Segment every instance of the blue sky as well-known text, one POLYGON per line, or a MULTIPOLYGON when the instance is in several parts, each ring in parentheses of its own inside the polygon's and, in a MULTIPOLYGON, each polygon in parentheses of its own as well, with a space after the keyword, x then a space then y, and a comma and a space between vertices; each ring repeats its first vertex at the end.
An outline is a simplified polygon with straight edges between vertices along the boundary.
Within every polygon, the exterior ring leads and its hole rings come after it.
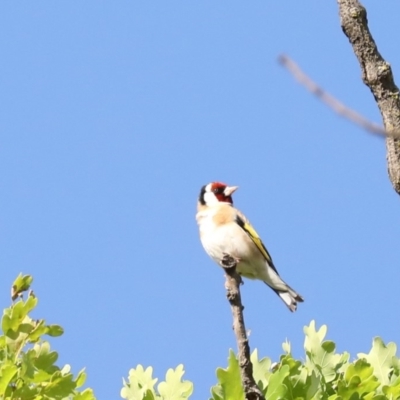
MULTIPOLYGON (((336 3, 317 1, 244 2, 234 1, 79 1, 43 2, 2 2, 0 17, 0 103, 0 161, 1 207, 0 298, 3 309, 9 304, 9 286, 19 272, 32 274, 40 303, 35 315, 65 327, 65 335, 51 343, 60 354, 60 364, 69 363, 75 372, 86 366, 89 384, 99 399, 118 399, 123 377, 137 364, 154 366, 156 376, 163 378, 167 369, 182 363, 195 388, 193 399, 205 399, 216 380, 215 368, 226 365, 229 348, 236 348, 222 270, 212 263, 201 247, 195 222, 195 208, 200 186, 216 179, 241 188, 235 193, 235 204, 248 216, 266 244, 283 278, 307 299, 294 314, 289 313, 277 296, 260 282, 246 281, 242 293, 251 347, 276 361, 285 338, 292 342, 294 356, 303 356, 303 326, 315 319, 318 325, 328 324, 328 336, 336 342, 340 351, 368 352, 373 336, 400 343, 396 322, 399 308, 399 200, 387 177, 384 141, 341 119, 303 89, 275 61, 285 51, 327 90, 377 123, 381 119, 369 90, 362 84, 358 64, 340 28, 336 3)), ((400 79, 398 44, 394 39, 400 7, 397 1, 376 2, 366 1, 370 25, 382 55, 391 63, 395 74, 400 79)))

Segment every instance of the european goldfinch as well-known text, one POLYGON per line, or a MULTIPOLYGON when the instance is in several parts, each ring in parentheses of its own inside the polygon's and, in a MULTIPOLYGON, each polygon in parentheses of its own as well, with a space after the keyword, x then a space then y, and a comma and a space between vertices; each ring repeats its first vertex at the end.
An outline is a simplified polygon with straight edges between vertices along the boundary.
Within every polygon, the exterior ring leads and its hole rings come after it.
POLYGON ((303 298, 280 278, 270 255, 257 233, 243 214, 233 206, 232 195, 238 188, 237 186, 229 186, 215 181, 202 187, 199 198, 196 219, 199 226, 201 242, 206 252, 219 266, 225 254, 239 260, 236 269, 239 274, 248 278, 261 280, 274 290, 292 312, 296 310, 298 302, 303 302, 303 298))

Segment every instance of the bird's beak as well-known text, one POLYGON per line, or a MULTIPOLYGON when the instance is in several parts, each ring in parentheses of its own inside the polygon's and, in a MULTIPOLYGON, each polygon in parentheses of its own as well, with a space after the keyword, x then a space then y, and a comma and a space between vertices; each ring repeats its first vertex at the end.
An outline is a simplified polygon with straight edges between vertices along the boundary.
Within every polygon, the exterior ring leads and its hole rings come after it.
POLYGON ((238 186, 227 186, 224 191, 224 195, 228 197, 232 195, 238 188, 238 186))

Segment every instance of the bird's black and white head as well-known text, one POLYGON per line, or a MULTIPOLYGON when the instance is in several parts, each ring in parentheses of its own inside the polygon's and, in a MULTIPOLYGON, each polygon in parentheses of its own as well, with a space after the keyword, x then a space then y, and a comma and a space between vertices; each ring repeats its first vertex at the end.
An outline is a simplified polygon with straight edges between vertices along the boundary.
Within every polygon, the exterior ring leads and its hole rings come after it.
POLYGON ((233 204, 232 195, 238 188, 238 186, 227 186, 226 184, 219 182, 212 182, 202 187, 200 192, 199 199, 199 203, 202 205, 211 206, 216 205, 220 203, 224 203, 233 204))

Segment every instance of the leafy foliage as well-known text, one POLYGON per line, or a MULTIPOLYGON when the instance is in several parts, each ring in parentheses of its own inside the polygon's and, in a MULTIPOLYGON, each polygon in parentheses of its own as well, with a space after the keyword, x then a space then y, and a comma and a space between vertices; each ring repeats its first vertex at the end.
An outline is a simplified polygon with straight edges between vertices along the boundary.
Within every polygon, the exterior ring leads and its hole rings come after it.
MULTIPOLYGON (((305 336, 305 357, 303 361, 292 358, 290 342, 283 343, 283 354, 278 362, 274 363, 268 358, 259 358, 257 350, 252 353, 253 375, 257 383, 267 400, 400 400, 400 360, 396 355, 397 348, 394 343, 385 344, 380 338, 374 338, 369 354, 359 353, 354 361, 350 361, 349 353, 337 353, 335 343, 325 339, 328 328, 324 325, 317 330, 313 320, 304 330, 305 336)), ((43 339, 44 335, 55 337, 63 334, 63 329, 57 325, 49 325, 43 320, 34 320, 29 316, 39 302, 31 290, 24 301, 24 293, 28 291, 32 282, 32 277, 19 275, 13 284, 11 294, 14 303, 4 310, 1 322, 0 349, 0 400, 96 400, 92 389, 80 389, 86 380, 86 373, 82 370, 74 378, 69 365, 59 368, 56 364, 59 355, 50 348, 49 342, 43 339)), ((123 381, 121 397, 127 400, 188 400, 193 392, 193 384, 183 379, 184 371, 183 364, 168 370, 164 381, 157 384, 158 379, 153 377, 153 368, 139 365, 129 371, 128 379, 123 381)), ((218 368, 216 372, 218 383, 211 388, 211 400, 245 400, 238 361, 232 349, 229 353, 227 369, 218 368)))
MULTIPOLYGON (((309 326, 304 328, 305 336, 305 361, 296 360, 292 357, 289 343, 283 343, 284 354, 280 358, 279 362, 271 365, 271 360, 267 358, 259 360, 256 350, 251 356, 255 379, 267 400, 304 400, 393 400, 400 399, 400 360, 396 356, 396 346, 393 342, 385 345, 380 338, 374 338, 370 354, 358 354, 358 358, 354 362, 350 362, 348 353, 339 354, 335 352, 335 343, 324 339, 327 331, 326 325, 317 330, 313 320, 309 326)), ((238 384, 240 377, 238 361, 231 350, 229 357, 227 369, 217 369, 218 384, 211 389, 212 400, 244 400, 243 388, 238 384)))
POLYGON ((159 379, 153 379, 152 375, 153 371, 152 367, 148 367, 145 371, 142 365, 138 365, 135 369, 131 369, 129 373, 128 381, 124 381, 124 386, 121 391, 121 397, 128 400, 181 400, 188 399, 193 391, 193 384, 188 381, 183 381, 182 377, 184 373, 183 365, 181 364, 174 370, 170 368, 167 372, 165 381, 159 383, 155 391, 155 385, 159 379))
POLYGON ((57 325, 47 325, 44 320, 34 320, 28 314, 37 307, 38 300, 31 290, 25 301, 22 294, 29 290, 33 278, 28 275, 19 275, 13 284, 11 292, 12 300, 19 299, 4 311, 1 323, 2 334, 0 338, 0 399, 14 399, 34 400, 47 399, 95 400, 92 389, 76 390, 84 384, 87 375, 81 370, 75 378, 70 371, 70 366, 66 365, 61 369, 55 364, 58 358, 58 354, 51 350, 49 342, 42 339, 44 335, 55 337, 63 334, 63 329, 57 325))
MULTIPOLYGON (((335 343, 325 339, 327 328, 324 324, 318 331, 313 320, 309 326, 304 327, 305 339, 304 346, 306 359, 302 361, 292 358, 290 342, 283 343, 283 353, 278 363, 273 364, 269 358, 259 359, 257 349, 252 353, 253 375, 257 383, 267 400, 361 400, 393 400, 400 399, 400 360, 396 356, 396 346, 393 342, 385 345, 379 337, 374 339, 371 351, 367 354, 358 354, 358 358, 351 363, 349 353, 337 353, 335 343)), ((188 399, 194 388, 190 382, 182 381, 183 369, 182 364, 175 370, 168 370, 166 381, 158 384, 158 393, 154 388, 157 380, 152 377, 153 370, 150 366, 146 370, 140 365, 130 371, 128 382, 124 382, 124 386, 120 395, 127 400, 181 400, 188 399)), ((245 400, 245 395, 242 386, 238 361, 232 349, 229 354, 227 369, 217 368, 218 383, 211 390, 211 400, 245 400)))

